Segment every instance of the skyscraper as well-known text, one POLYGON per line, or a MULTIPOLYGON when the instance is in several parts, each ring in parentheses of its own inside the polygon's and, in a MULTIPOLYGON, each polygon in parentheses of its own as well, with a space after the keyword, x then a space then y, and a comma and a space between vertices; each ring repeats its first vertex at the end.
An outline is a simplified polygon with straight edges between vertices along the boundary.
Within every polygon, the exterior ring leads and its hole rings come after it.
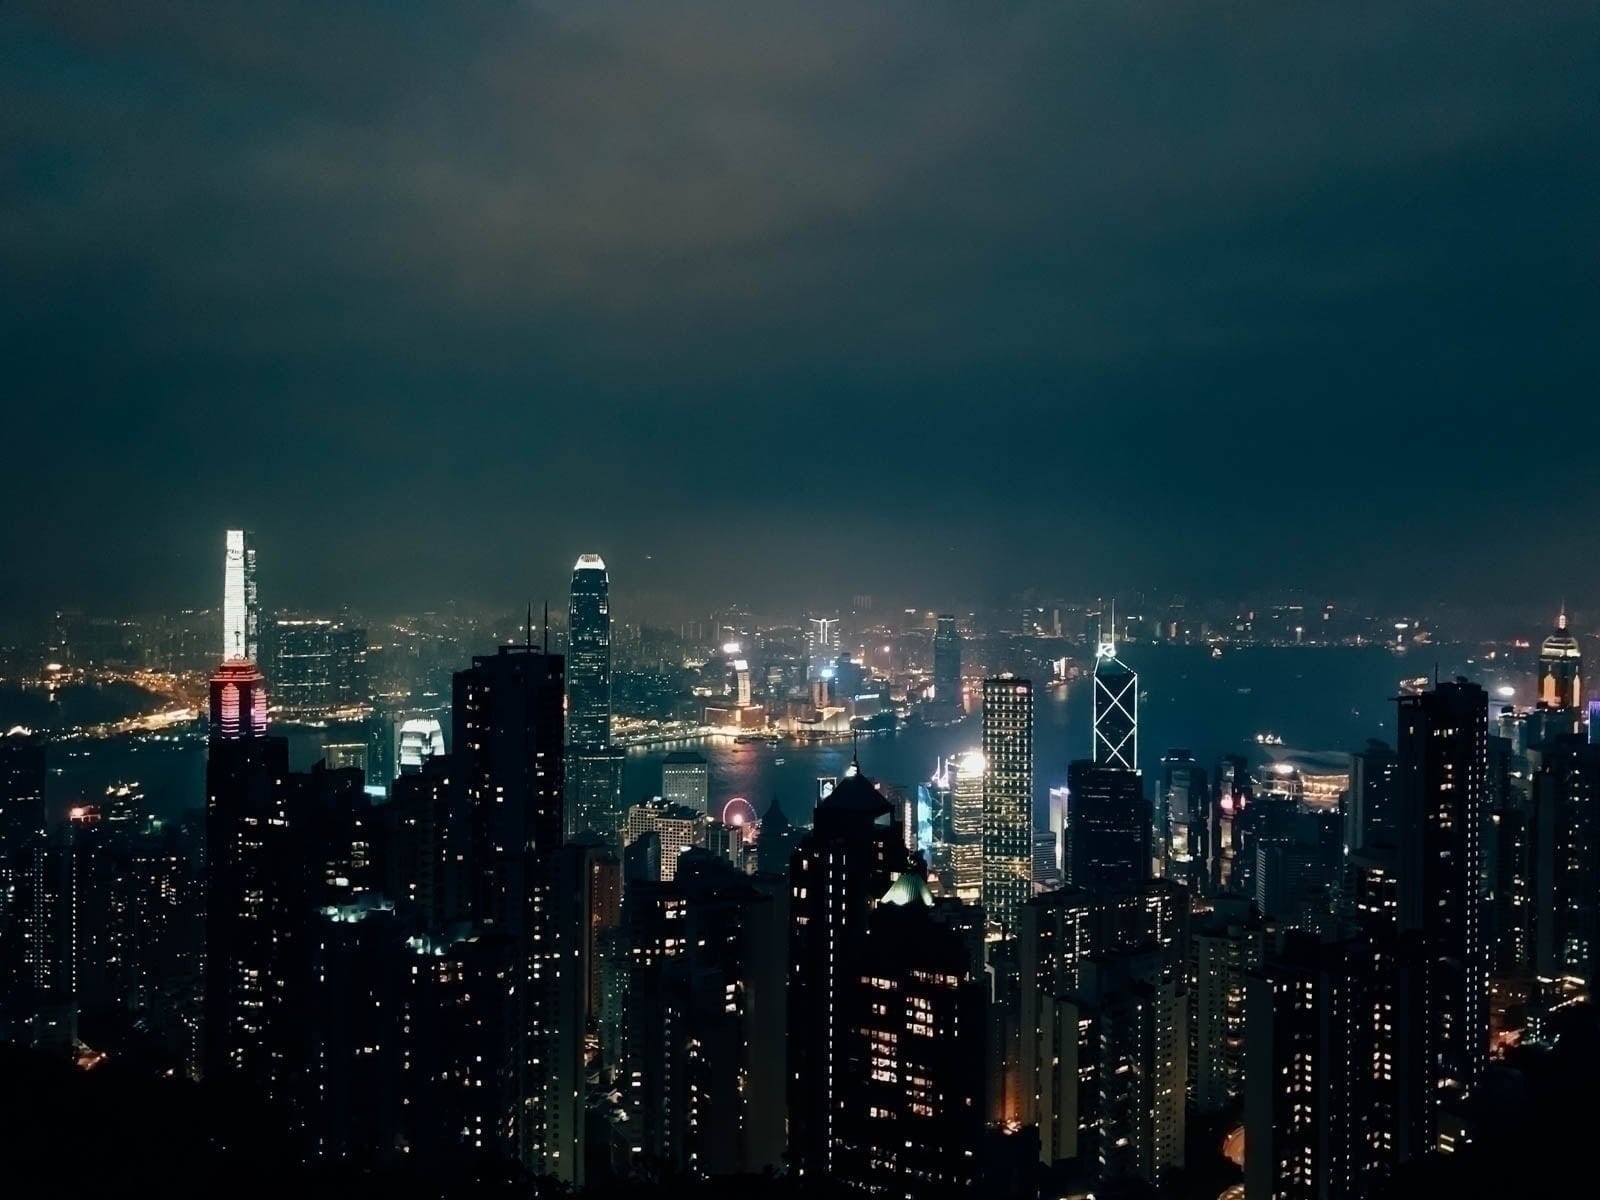
POLYGON ((854 1067, 847 1055, 858 1020, 858 978, 869 967, 867 933, 869 913, 909 863, 902 829, 895 824, 891 802, 853 765, 815 810, 813 826, 795 850, 789 875, 790 915, 788 1010, 789 1046, 788 1104, 790 1153, 794 1169, 803 1176, 826 1179, 845 1164, 861 1131, 846 1125, 852 1119, 846 1105, 854 1067))
POLYGON ((1041 1161, 1073 1168, 1077 1182, 1090 1186, 1134 1178, 1160 1187, 1170 1169, 1182 1165, 1185 1122, 1188 1005, 1185 990, 1188 900, 1183 888, 1167 881, 1150 881, 1132 887, 1091 892, 1072 886, 1036 897, 1023 907, 1019 928, 1021 1121, 1039 1126, 1041 1161))
POLYGON ((707 760, 703 756, 693 752, 680 751, 667 754, 662 764, 661 797, 666 802, 709 814, 709 768, 707 760))
POLYGON ((513 1072, 508 1093, 515 1103, 497 1122, 526 1171, 581 1184, 583 1176, 582 1008, 588 968, 582 957, 588 934, 569 907, 581 889, 560 854, 564 828, 563 731, 564 662, 560 656, 543 653, 530 639, 527 644, 502 646, 496 655, 474 657, 471 668, 455 675, 451 746, 469 814, 469 907, 475 926, 510 938, 517 967, 510 994, 516 1007, 515 1039, 504 1055, 513 1072))
POLYGON ((831 675, 840 651, 840 622, 838 617, 809 617, 807 623, 808 678, 813 678, 821 674, 831 675))
POLYGON ((1031 682, 1006 674, 983 681, 982 745, 984 761, 982 823, 982 901, 990 928, 1004 936, 1014 936, 1017 909, 1031 897, 1033 826, 1032 822, 1034 697, 1031 682))
POLYGON ((1150 808, 1143 794, 1142 777, 1139 772, 1080 759, 1069 764, 1065 859, 1065 878, 1069 886, 1094 890, 1132 886, 1150 878, 1150 808))
POLYGON ((307 869, 298 822, 291 817, 287 740, 267 734, 267 694, 263 677, 249 661, 236 658, 223 662, 210 685, 210 737, 206 769, 207 956, 205 978, 205 1077, 288 1110, 297 1098, 306 971, 307 869))
POLYGON ((623 813, 621 756, 611 751, 610 631, 609 584, 605 562, 596 554, 584 554, 576 562, 572 578, 568 624, 567 727, 568 836, 588 830, 614 844, 619 836, 623 813))
POLYGON ((933 659, 934 697, 941 707, 960 708, 962 700, 962 640, 953 615, 939 615, 933 642, 933 659))
POLYGON ((1542 643, 1539 659, 1539 706, 1545 708, 1579 711, 1583 710, 1581 649, 1578 641, 1568 629, 1568 619, 1564 607, 1559 615, 1555 629, 1542 643))
POLYGON ((958 898, 969 903, 978 903, 981 897, 983 878, 983 831, 985 759, 980 751, 968 751, 954 765, 950 804, 950 831, 948 852, 953 890, 958 898))
MULTIPOLYGON (((50 983, 49 897, 46 886, 47 824, 45 793, 46 765, 44 742, 25 729, 17 728, 0 735, 0 1002, 44 990, 50 983)), ((18 1016, 31 1014, 31 1002, 18 1016)))
POLYGON ((1487 766, 1487 695, 1479 685, 1461 679, 1437 684, 1432 691, 1397 698, 1400 820, 1399 887, 1399 929, 1420 934, 1438 960, 1433 973, 1427 1058, 1434 1078, 1424 1081, 1422 1093, 1438 1100, 1472 1089, 1488 1060, 1488 954, 1482 898, 1482 834, 1487 766))
POLYGON ((569 609, 567 683, 567 739, 570 746, 598 749, 609 748, 611 733, 609 582, 605 562, 596 554, 581 554, 573 570, 569 609))
POLYGON ((1159 796, 1158 845, 1164 877, 1175 879, 1198 892, 1207 859, 1205 841, 1210 802, 1206 771, 1187 749, 1173 749, 1163 756, 1161 790, 1159 796))
POLYGON ((695 849, 684 856, 675 881, 635 883, 626 900, 631 1001, 627 1020, 626 1104, 644 1153, 673 1170, 700 1176, 757 1172, 782 1162, 783 1141, 786 942, 781 901, 706 851, 695 849))
POLYGON ((1383 1025, 1373 1017, 1381 998, 1380 959, 1364 940, 1323 943, 1313 934, 1290 932, 1246 981, 1245 1145, 1247 1195, 1299 1200, 1361 1200, 1373 1194, 1383 1159, 1375 1069, 1383 1060, 1376 1037, 1383 1025))
POLYGON ((864 957, 856 966, 847 997, 853 1015, 840 1049, 845 1064, 838 1178, 866 1193, 898 1197, 968 1193, 977 1183, 984 1121, 986 988, 961 931, 938 919, 925 881, 916 871, 905 871, 868 915, 864 957))
POLYGON ((227 530, 225 537, 225 561, 223 599, 223 630, 222 659, 239 658, 257 661, 259 657, 260 610, 257 593, 256 554, 253 534, 244 530, 227 530))
POLYGON ((1093 680, 1093 761, 1097 764, 1116 767, 1131 771, 1137 770, 1138 682, 1136 673, 1117 656, 1114 627, 1111 637, 1101 641, 1098 647, 1093 680))

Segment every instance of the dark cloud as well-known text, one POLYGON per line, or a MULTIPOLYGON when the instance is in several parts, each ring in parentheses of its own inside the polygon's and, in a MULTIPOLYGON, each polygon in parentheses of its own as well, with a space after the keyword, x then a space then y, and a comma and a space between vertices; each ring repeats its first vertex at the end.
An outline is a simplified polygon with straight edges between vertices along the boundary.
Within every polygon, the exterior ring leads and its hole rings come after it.
POLYGON ((1343 591, 1549 587, 1536 573, 1565 544, 1595 537, 1600 484, 1552 447, 1594 443, 1599 27, 1591 4, 841 4, 215 3, 54 1, 0 9, 0 319, 15 456, 0 485, 13 602, 184 599, 211 585, 207 541, 224 518, 260 527, 285 597, 401 603, 450 590, 512 596, 554 583, 578 547, 602 547, 652 590, 765 597, 908 585, 976 589, 984 570, 1066 584, 1148 583, 1200 591, 1268 580, 1343 591))

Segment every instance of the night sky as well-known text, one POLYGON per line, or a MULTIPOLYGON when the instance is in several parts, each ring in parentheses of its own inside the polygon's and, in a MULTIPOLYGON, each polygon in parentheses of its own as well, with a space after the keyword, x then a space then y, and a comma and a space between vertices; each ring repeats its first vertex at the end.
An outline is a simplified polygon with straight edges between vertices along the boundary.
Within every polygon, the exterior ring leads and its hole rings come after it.
POLYGON ((867 591, 953 603, 1031 582, 1077 590, 1147 586, 1203 594, 1279 585, 1403 598, 1600 595, 1600 281, 1600 23, 1593 1, 1397 3, 614 3, 9 0, 0 9, 0 325, 6 448, 0 470, 0 612, 73 602, 104 610, 215 602, 226 523, 258 530, 267 604, 418 607, 457 595, 507 603, 560 592, 577 552, 600 550, 624 594, 798 605, 867 591))

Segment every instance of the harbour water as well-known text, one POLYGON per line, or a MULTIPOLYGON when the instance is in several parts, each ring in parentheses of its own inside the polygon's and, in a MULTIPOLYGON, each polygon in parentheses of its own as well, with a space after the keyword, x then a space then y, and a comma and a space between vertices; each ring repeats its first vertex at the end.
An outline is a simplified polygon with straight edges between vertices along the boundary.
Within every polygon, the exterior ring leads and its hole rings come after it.
MULTIPOLYGON (((1433 672, 1435 657, 1399 656, 1379 647, 1236 648, 1215 659, 1205 647, 1129 646, 1123 656, 1141 675, 1139 763, 1149 777, 1159 772, 1159 759, 1169 748, 1186 747, 1204 764, 1231 752, 1261 755, 1254 736, 1270 731, 1292 747, 1308 750, 1355 750, 1371 737, 1393 740, 1394 697, 1402 678, 1433 672)), ((839 776, 853 753, 849 741, 810 745, 742 743, 721 737, 628 752, 623 781, 629 803, 659 793, 661 760, 672 750, 696 750, 709 760, 713 809, 740 795, 764 812, 776 797, 794 822, 809 822, 820 776, 839 776)), ((59 743, 51 749, 51 796, 57 809, 101 793, 109 782, 135 780, 143 784, 153 811, 168 818, 203 808, 204 742, 190 738, 167 742, 129 740, 59 743)), ((939 758, 979 746, 980 722, 975 714, 940 728, 911 724, 895 733, 861 739, 858 752, 864 772, 886 784, 913 785, 930 777, 939 758)), ((1037 705, 1036 783, 1041 804, 1050 787, 1064 782, 1069 761, 1088 756, 1091 744, 1091 683, 1085 678, 1065 687, 1040 689, 1037 705)), ((1442 674, 1466 673, 1489 686, 1510 682, 1527 701, 1527 678, 1456 659, 1467 649, 1444 648, 1438 664, 1442 674)), ((291 736, 291 762, 303 770, 317 753, 314 737, 291 736)))

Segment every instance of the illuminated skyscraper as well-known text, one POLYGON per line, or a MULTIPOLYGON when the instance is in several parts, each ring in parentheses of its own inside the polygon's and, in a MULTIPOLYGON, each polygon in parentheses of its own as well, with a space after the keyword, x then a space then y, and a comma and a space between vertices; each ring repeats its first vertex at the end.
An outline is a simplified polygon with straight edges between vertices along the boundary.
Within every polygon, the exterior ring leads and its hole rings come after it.
POLYGON ((707 760, 701 755, 691 752, 672 752, 663 760, 661 796, 665 802, 682 806, 700 812, 709 813, 709 768, 707 760))
POLYGON ((608 575, 604 561, 596 554, 584 554, 578 558, 573 571, 569 610, 567 682, 567 741, 572 746, 602 749, 610 746, 611 695, 610 690, 610 627, 608 575))
POLYGON ((981 751, 968 751, 955 763, 951 802, 949 850, 948 855, 955 895, 965 902, 977 904, 981 896, 983 877, 983 808, 985 763, 981 751))
POLYGON ((1569 632, 1567 615, 1564 608, 1559 615, 1555 630, 1543 641, 1539 661, 1539 705, 1545 708, 1581 711, 1583 707, 1581 650, 1578 640, 1569 632))
POLYGON ((1099 643, 1093 679, 1093 762, 1132 771, 1137 769, 1138 681, 1136 673, 1117 656, 1114 628, 1112 636, 1099 643))
POLYGON ((934 699, 942 706, 960 707, 962 700, 962 679, 961 675, 962 641, 954 615, 939 615, 933 643, 934 699))
POLYGON ((1433 973, 1427 1057, 1433 1077, 1422 1082, 1421 1093, 1436 1101, 1472 1089, 1487 1063, 1489 1044, 1488 948, 1481 891, 1483 830, 1487 766, 1487 695, 1480 686, 1460 679, 1439 684, 1429 692, 1398 697, 1399 929, 1423 935, 1437 961, 1433 973))
POLYGON ((1014 936, 1017 909, 1031 897, 1033 837, 1032 817, 1034 696, 1031 682, 1006 674, 983 681, 982 745, 985 768, 983 779, 981 898, 990 928, 1006 936, 1014 936))
POLYGON ((1198 892, 1206 861, 1205 838, 1210 806, 1207 772, 1187 749, 1173 749, 1163 756, 1161 789, 1158 796, 1157 851, 1162 860, 1163 877, 1175 879, 1198 892))
POLYGON ((815 677, 825 670, 831 675, 832 668, 839 655, 840 647, 840 620, 836 617, 810 617, 807 622, 808 677, 815 677))
POLYGON ((246 530, 227 530, 225 538, 225 561, 223 603, 223 634, 222 659, 241 658, 257 661, 259 656, 260 613, 257 593, 256 554, 253 535, 246 530))
POLYGON ((569 608, 567 684, 567 835, 589 831, 614 844, 619 836, 623 813, 621 756, 611 750, 610 633, 609 588, 606 565, 597 554, 583 554, 574 567, 569 608))

